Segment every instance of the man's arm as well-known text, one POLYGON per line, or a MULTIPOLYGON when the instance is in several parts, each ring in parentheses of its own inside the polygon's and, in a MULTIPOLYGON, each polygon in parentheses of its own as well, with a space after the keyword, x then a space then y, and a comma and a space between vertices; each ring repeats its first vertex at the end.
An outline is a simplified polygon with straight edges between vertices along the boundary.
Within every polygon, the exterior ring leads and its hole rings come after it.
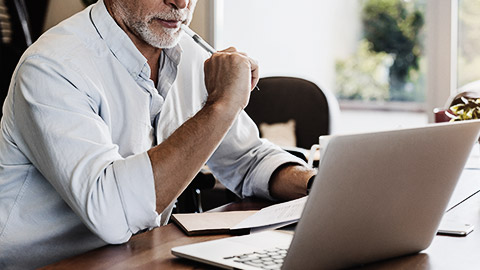
POLYGON ((235 117, 234 113, 226 108, 221 104, 208 104, 194 116, 177 129, 173 134, 162 143, 148 151, 153 170, 156 196, 156 209, 159 214, 177 197, 178 197, 198 172, 218 145, 233 121, 235 117))
POLYGON ((248 103, 250 92, 258 80, 258 67, 254 61, 242 54, 238 53, 232 48, 213 55, 205 64, 205 81, 208 93, 208 98, 204 107, 194 116, 177 129, 173 134, 162 143, 148 151, 153 170, 156 195, 156 210, 160 213, 180 194, 198 172, 219 145, 240 112, 248 103))
POLYGON ((285 164, 277 169, 272 176, 269 184, 269 188, 271 196, 283 200, 289 200, 299 198, 303 196, 307 195, 307 187, 308 181, 311 177, 315 175, 315 170, 308 168, 304 166, 291 164, 285 164))

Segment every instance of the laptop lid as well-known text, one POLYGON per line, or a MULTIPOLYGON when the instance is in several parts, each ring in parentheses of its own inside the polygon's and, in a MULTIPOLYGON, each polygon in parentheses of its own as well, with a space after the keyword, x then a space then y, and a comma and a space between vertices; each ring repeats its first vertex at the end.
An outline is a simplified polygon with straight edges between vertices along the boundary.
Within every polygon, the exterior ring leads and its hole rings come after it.
POLYGON ((335 137, 329 141, 310 196, 298 225, 288 253, 286 257, 283 269, 295 269, 301 265, 303 269, 337 269, 421 251, 430 245, 474 143, 479 137, 480 121, 465 121, 461 122, 440 124, 419 128, 335 137))
POLYGON ((226 258, 230 255, 236 255, 274 247, 289 247, 282 269, 335 269, 349 267, 421 251, 430 245, 442 217, 474 143, 479 138, 480 121, 466 121, 454 123, 438 124, 420 128, 362 134, 336 136, 329 140, 312 190, 294 234, 293 239, 283 232, 274 231, 216 240, 173 248, 172 253, 177 256, 191 259, 230 269, 257 269, 248 265, 242 265, 226 258))

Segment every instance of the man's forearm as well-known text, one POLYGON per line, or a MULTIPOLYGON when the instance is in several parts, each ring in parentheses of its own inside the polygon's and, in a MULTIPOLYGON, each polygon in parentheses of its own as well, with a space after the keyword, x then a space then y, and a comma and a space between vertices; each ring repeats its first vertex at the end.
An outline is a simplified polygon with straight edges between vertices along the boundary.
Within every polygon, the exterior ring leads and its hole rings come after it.
POLYGON ((240 112, 248 103, 250 92, 258 81, 258 64, 243 54, 237 52, 233 47, 213 54, 204 64, 205 78, 205 84, 208 94, 207 103, 197 114, 182 125, 169 137, 159 145, 151 149, 148 153, 152 164, 156 193, 156 206, 157 212, 161 212, 179 195, 198 172, 219 145, 240 112))
POLYGON ((162 143, 148 151, 149 156, 152 164, 156 193, 156 210, 160 213, 177 197, 178 197, 185 188, 199 171, 217 147, 234 121, 238 113, 230 109, 223 107, 228 105, 219 103, 205 106, 193 117, 187 121, 181 126, 168 138, 162 143))
POLYGON ((315 174, 315 170, 308 168, 304 166, 291 164, 286 164, 286 165, 279 167, 274 173, 271 178, 269 185, 270 193, 272 197, 282 200, 289 200, 299 198, 303 196, 307 195, 307 184, 309 179, 315 174))

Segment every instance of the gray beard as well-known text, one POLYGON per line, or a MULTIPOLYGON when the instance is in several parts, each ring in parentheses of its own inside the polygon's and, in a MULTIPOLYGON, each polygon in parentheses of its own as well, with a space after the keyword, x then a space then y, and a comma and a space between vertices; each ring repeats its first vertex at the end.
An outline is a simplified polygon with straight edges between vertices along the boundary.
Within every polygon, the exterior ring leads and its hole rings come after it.
POLYGON ((180 28, 173 29, 163 28, 164 33, 160 34, 153 33, 146 23, 138 22, 131 25, 132 30, 136 32, 138 36, 148 44, 156 48, 164 49, 165 48, 171 48, 177 45, 179 41, 181 36, 181 32, 180 28))

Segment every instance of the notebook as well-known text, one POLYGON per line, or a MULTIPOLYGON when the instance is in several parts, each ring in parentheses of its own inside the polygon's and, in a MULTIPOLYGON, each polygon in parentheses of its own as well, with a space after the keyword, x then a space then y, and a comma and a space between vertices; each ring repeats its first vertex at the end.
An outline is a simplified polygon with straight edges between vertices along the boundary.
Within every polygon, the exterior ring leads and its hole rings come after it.
POLYGON ((232 234, 236 235, 247 234, 251 232, 257 232, 265 230, 280 228, 295 223, 300 219, 307 197, 305 197, 269 206, 257 211, 237 211, 215 212, 192 213, 182 214, 172 214, 172 221, 176 223, 188 236, 214 234, 232 234))
POLYGON ((312 189, 294 233, 276 230, 176 247, 171 250, 174 255, 229 269, 295 269, 334 269, 351 267, 393 257, 416 253, 427 248, 433 240, 452 193, 461 174, 473 145, 479 139, 480 121, 473 120, 460 122, 438 124, 417 128, 352 135, 335 136, 328 143, 312 189))

